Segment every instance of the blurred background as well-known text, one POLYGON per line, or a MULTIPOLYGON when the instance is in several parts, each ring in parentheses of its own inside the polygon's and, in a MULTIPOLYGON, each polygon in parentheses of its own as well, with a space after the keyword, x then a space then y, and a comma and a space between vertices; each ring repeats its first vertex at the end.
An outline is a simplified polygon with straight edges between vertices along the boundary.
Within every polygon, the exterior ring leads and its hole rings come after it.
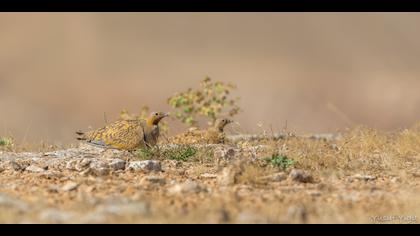
MULTIPOLYGON (((234 129, 245 133, 260 132, 259 123, 279 131, 287 124, 288 129, 299 133, 334 132, 353 124, 362 124, 375 128, 390 130, 409 126, 420 119, 420 33, 418 29, 420 14, 412 13, 0 13, 0 135, 13 135, 17 142, 45 141, 65 144, 74 142, 74 130, 102 127, 104 123, 103 113, 107 114, 108 120, 115 120, 122 108, 136 114, 144 104, 155 110, 171 111, 165 100, 175 93, 197 85, 208 75, 214 80, 235 83, 238 87, 234 95, 241 97, 240 104, 243 110, 235 119, 242 125, 234 129)), ((169 120, 172 134, 182 131, 185 127, 178 121, 169 120)))

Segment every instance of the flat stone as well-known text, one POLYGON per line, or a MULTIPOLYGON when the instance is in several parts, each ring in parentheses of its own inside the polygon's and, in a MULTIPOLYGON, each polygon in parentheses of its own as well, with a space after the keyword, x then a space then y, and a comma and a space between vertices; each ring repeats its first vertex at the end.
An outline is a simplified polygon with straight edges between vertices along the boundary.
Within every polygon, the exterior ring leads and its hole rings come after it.
POLYGON ((25 171, 36 173, 40 173, 45 171, 46 170, 38 166, 34 165, 31 165, 27 167, 26 166, 25 171))
POLYGON ((119 159, 113 159, 108 165, 111 170, 115 171, 120 170, 124 170, 126 165, 126 161, 119 159))

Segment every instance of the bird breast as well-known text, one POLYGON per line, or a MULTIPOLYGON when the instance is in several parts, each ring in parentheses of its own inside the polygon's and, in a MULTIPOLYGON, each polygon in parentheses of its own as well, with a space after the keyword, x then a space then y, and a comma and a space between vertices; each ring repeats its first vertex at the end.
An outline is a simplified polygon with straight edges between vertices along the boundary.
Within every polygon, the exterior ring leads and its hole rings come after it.
POLYGON ((145 139, 146 143, 150 144, 151 145, 155 145, 157 143, 159 135, 159 129, 158 125, 154 125, 150 130, 146 130, 145 135, 145 139))

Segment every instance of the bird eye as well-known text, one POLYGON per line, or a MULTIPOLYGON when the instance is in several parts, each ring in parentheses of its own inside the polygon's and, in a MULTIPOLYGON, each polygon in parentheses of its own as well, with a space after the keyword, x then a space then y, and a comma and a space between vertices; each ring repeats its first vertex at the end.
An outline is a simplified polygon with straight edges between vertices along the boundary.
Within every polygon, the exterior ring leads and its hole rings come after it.
POLYGON ((155 116, 158 116, 160 114, 156 113, 155 112, 155 116))

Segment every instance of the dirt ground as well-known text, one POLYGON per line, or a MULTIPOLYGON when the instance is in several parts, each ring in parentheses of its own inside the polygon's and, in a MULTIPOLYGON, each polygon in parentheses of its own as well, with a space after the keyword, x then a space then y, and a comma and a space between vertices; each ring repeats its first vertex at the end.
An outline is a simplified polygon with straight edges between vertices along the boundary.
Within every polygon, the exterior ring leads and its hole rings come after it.
MULTIPOLYGON (((420 212, 420 144, 420 130, 418 125, 410 129, 389 133, 363 128, 356 128, 339 135, 298 137, 289 135, 275 139, 270 137, 259 139, 239 139, 224 145, 195 145, 197 152, 186 160, 176 160, 172 157, 157 155, 146 159, 135 153, 100 149, 83 144, 63 150, 36 152, 18 152, 11 150, 0 151, 0 223, 7 223, 418 223, 420 212), (272 165, 264 159, 278 153, 294 161, 284 169, 272 165)), ((161 149, 177 149, 176 145, 160 144, 161 149)))

